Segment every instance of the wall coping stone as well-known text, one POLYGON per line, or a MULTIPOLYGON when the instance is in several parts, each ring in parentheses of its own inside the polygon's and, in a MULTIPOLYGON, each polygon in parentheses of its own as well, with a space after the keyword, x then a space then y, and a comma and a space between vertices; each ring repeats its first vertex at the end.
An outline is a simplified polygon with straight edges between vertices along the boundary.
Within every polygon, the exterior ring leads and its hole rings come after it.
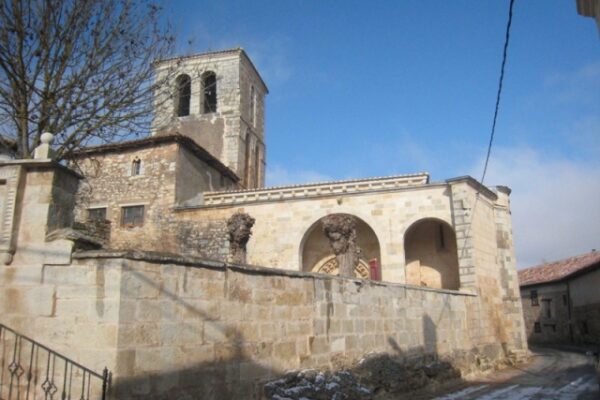
POLYGON ((192 256, 184 256, 171 253, 147 251, 129 250, 124 251, 104 250, 87 250, 73 252, 72 258, 81 260, 92 259, 121 259, 161 264, 175 264, 181 266, 222 270, 232 270, 244 273, 258 275, 266 275, 283 276, 295 278, 309 278, 325 280, 351 281, 358 285, 362 285, 368 283, 374 286, 401 288, 427 292, 431 292, 464 296, 471 297, 477 297, 477 294, 466 291, 461 291, 445 289, 441 289, 398 283, 376 281, 357 278, 348 278, 330 275, 311 272, 289 270, 259 266, 244 264, 237 264, 208 259, 192 256))
POLYGON ((84 177, 72 169, 55 161, 51 159, 17 159, 15 160, 4 160, 0 161, 0 167, 5 166, 22 166, 29 170, 32 169, 58 169, 64 171, 73 175, 78 178, 82 179, 84 177))
POLYGON ((447 179, 445 182, 449 184, 465 182, 475 189, 480 193, 484 194, 489 198, 493 200, 497 200, 498 196, 493 191, 483 184, 472 177, 468 175, 463 176, 447 179))
POLYGON ((393 191, 410 188, 425 187, 429 182, 429 173, 422 173, 382 177, 336 181, 312 183, 245 190, 241 190, 214 192, 204 192, 203 197, 204 203, 200 205, 175 207, 175 209, 203 208, 248 203, 267 202, 313 198, 317 198, 367 193, 393 191))

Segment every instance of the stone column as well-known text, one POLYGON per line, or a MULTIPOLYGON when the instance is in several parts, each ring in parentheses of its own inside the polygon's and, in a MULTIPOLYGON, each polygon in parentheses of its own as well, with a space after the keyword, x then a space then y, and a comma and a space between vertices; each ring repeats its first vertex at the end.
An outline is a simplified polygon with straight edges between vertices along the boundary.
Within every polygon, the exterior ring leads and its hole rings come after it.
POLYGON ((232 215, 227 221, 227 227, 229 236, 230 250, 230 261, 236 263, 246 263, 246 245, 252 233, 251 229, 256 220, 246 213, 239 212, 232 215))
POLYGON ((329 240, 331 248, 336 256, 339 270, 339 275, 345 277, 355 277, 354 271, 359 261, 360 249, 356 243, 356 219, 349 215, 339 214, 327 215, 322 220, 322 230, 329 240))

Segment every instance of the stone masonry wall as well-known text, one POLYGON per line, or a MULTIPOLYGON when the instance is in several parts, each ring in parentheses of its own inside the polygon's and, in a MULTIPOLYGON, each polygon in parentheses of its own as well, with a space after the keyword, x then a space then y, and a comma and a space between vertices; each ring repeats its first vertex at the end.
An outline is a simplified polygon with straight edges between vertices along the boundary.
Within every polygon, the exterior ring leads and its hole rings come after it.
POLYGON ((168 208, 174 203, 177 150, 177 143, 172 143, 117 153, 102 154, 82 160, 79 166, 87 180, 82 181, 76 198, 77 204, 75 215, 76 221, 85 221, 87 217, 87 209, 101 207, 106 208, 106 218, 111 221, 111 248, 137 248, 141 242, 158 250, 164 250, 174 243, 161 229, 160 222, 168 208), (122 209, 126 206, 144 206, 144 221, 142 226, 127 226, 122 224, 122 209), (131 164, 136 157, 141 160, 141 170, 139 175, 131 176, 131 164))
POLYGON ((563 298, 568 296, 567 286, 564 282, 544 285, 527 287, 521 290, 522 302, 522 306, 526 329, 527 337, 530 343, 570 343, 568 300, 565 302, 563 298), (531 290, 537 291, 537 302, 531 300, 531 290), (536 331, 536 323, 538 323, 539 331, 536 331))
POLYGON ((72 265, 36 266, 18 265, 0 268, 0 290, 8 295, 0 299, 0 322, 12 327, 87 366, 99 371, 106 365, 113 371, 113 395, 120 399, 169 399, 184 396, 207 399, 257 399, 262 382, 281 375, 288 370, 307 368, 337 369, 349 366, 369 352, 384 353, 408 359, 426 354, 448 360, 464 372, 475 367, 476 359, 499 360, 505 356, 496 337, 486 341, 472 339, 469 312, 481 299, 477 296, 455 292, 278 270, 230 266, 198 260, 136 253, 127 254, 89 252, 76 255, 72 265))
MULTIPOLYGON (((91 270, 104 269, 105 257, 127 257, 113 259, 110 265, 121 263, 119 319, 116 363, 113 367, 115 394, 120 399, 134 399, 196 397, 201 395, 203 399, 257 398, 261 382, 278 376, 289 370, 308 368, 339 368, 351 365, 369 352, 380 352, 408 358, 425 354, 448 358, 470 352, 495 361, 504 356, 496 337, 487 342, 473 341, 467 329, 469 308, 481 300, 476 296, 455 292, 340 278, 306 273, 234 266, 153 255, 104 254, 88 252, 77 256, 74 268, 91 270)), ((467 370, 469 365, 456 366, 467 370)))
POLYGON ((203 224, 207 221, 225 220, 236 211, 246 212, 256 219, 251 240, 248 244, 248 260, 250 264, 294 270, 302 270, 301 255, 305 237, 314 223, 324 216, 334 213, 346 213, 359 218, 373 229, 379 242, 383 280, 393 282, 405 282, 405 268, 404 235, 413 223, 425 218, 435 218, 452 225, 452 217, 446 185, 432 185, 419 188, 385 192, 377 192, 331 196, 324 197, 281 201, 253 202, 243 202, 226 207, 200 207, 175 211, 178 220, 203 224))
POLYGON ((225 259, 228 253, 228 245, 225 221, 211 218, 201 221, 183 221, 171 210, 178 200, 189 203, 201 202, 201 192, 221 188, 221 183, 228 187, 234 184, 227 178, 221 180, 218 172, 175 143, 114 153, 110 152, 80 160, 78 166, 86 178, 80 182, 76 197, 75 219, 80 222, 87 221, 89 208, 107 208, 106 220, 110 221, 110 240, 105 247, 115 249, 130 249, 164 251, 205 257, 211 259, 225 259), (122 206, 144 205, 144 222, 142 226, 123 226, 122 221, 122 206), (131 163, 136 158, 141 159, 141 173, 136 176, 131 176, 131 163))
POLYGON ((470 310, 482 300, 477 296, 456 292, 279 270, 231 266, 194 259, 151 254, 86 252, 77 254, 71 265, 16 265, 0 267, 0 322, 12 327, 74 360, 97 371, 107 365, 113 373, 113 396, 120 399, 168 399, 185 397, 209 399, 257 399, 262 381, 282 375, 286 370, 308 368, 341 368, 349 366, 371 351, 407 359, 428 355, 448 360, 464 372, 474 367, 477 359, 498 360, 505 357, 497 337, 485 341, 472 337, 468 324, 470 310))

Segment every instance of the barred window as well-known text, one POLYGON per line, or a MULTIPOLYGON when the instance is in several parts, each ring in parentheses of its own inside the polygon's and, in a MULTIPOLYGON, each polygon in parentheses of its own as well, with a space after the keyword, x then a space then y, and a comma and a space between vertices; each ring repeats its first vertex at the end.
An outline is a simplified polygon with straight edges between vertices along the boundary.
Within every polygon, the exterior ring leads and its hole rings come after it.
POLYGON ((100 208, 91 208, 87 210, 87 216, 88 220, 97 221, 101 221, 106 220, 107 211, 108 210, 104 207, 100 208))
POLYGON ((533 306, 537 306, 539 305, 538 296, 537 290, 531 290, 530 295, 531 301, 531 305, 533 306))
POLYGON ((534 325, 534 332, 537 333, 541 333, 541 324, 539 322, 535 322, 534 325))
POLYGON ((122 226, 126 226, 130 227, 137 226, 142 226, 144 222, 144 205, 138 206, 132 206, 122 207, 121 222, 122 226))
POLYGON ((131 176, 136 176, 141 174, 141 161, 140 159, 136 157, 132 162, 131 171, 131 176))

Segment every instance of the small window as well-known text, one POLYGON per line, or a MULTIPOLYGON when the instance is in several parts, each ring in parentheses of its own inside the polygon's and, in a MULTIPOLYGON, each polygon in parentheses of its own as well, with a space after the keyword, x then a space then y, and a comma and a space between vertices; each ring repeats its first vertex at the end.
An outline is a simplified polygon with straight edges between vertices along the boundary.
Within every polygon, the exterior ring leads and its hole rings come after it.
POLYGON ((212 113, 217 111, 217 85, 216 76, 214 72, 208 72, 203 75, 202 83, 203 91, 203 107, 204 113, 212 113))
POLYGON ((260 149, 258 145, 258 143, 255 148, 255 152, 254 161, 255 165, 254 169, 255 169, 254 173, 255 173, 254 185, 255 187, 259 187, 260 183, 260 149))
POLYGON ((250 113, 251 123, 254 127, 256 123, 256 91, 254 86, 251 86, 250 91, 250 113))
POLYGON ((132 162, 131 171, 131 176, 136 176, 141 174, 141 161, 140 159, 136 157, 132 162))
POLYGON ((531 290, 530 295, 531 301, 531 305, 533 306, 537 306, 539 305, 538 296, 537 290, 531 290))
POLYGON ((535 322, 534 325, 534 332, 537 333, 541 333, 542 329, 541 331, 541 324, 539 322, 535 322))
POLYGON ((552 318, 552 299, 542 299, 543 303, 543 309, 545 317, 549 319, 552 318))
POLYGON ((176 82, 176 112, 178 117, 184 116, 188 116, 190 113, 191 84, 191 78, 187 75, 184 74, 177 77, 176 82))
POLYGON ((144 221, 144 206, 128 206, 126 207, 122 207, 122 211, 121 222, 122 226, 132 227, 135 226, 142 226, 144 221))
POLYGON ((107 210, 106 208, 92 208, 87 210, 87 216, 88 220, 95 221, 102 221, 106 220, 107 210))
POLYGON ((588 335, 589 333, 587 321, 583 320, 585 321, 581 321, 580 325, 581 327, 581 333, 584 335, 588 335))

